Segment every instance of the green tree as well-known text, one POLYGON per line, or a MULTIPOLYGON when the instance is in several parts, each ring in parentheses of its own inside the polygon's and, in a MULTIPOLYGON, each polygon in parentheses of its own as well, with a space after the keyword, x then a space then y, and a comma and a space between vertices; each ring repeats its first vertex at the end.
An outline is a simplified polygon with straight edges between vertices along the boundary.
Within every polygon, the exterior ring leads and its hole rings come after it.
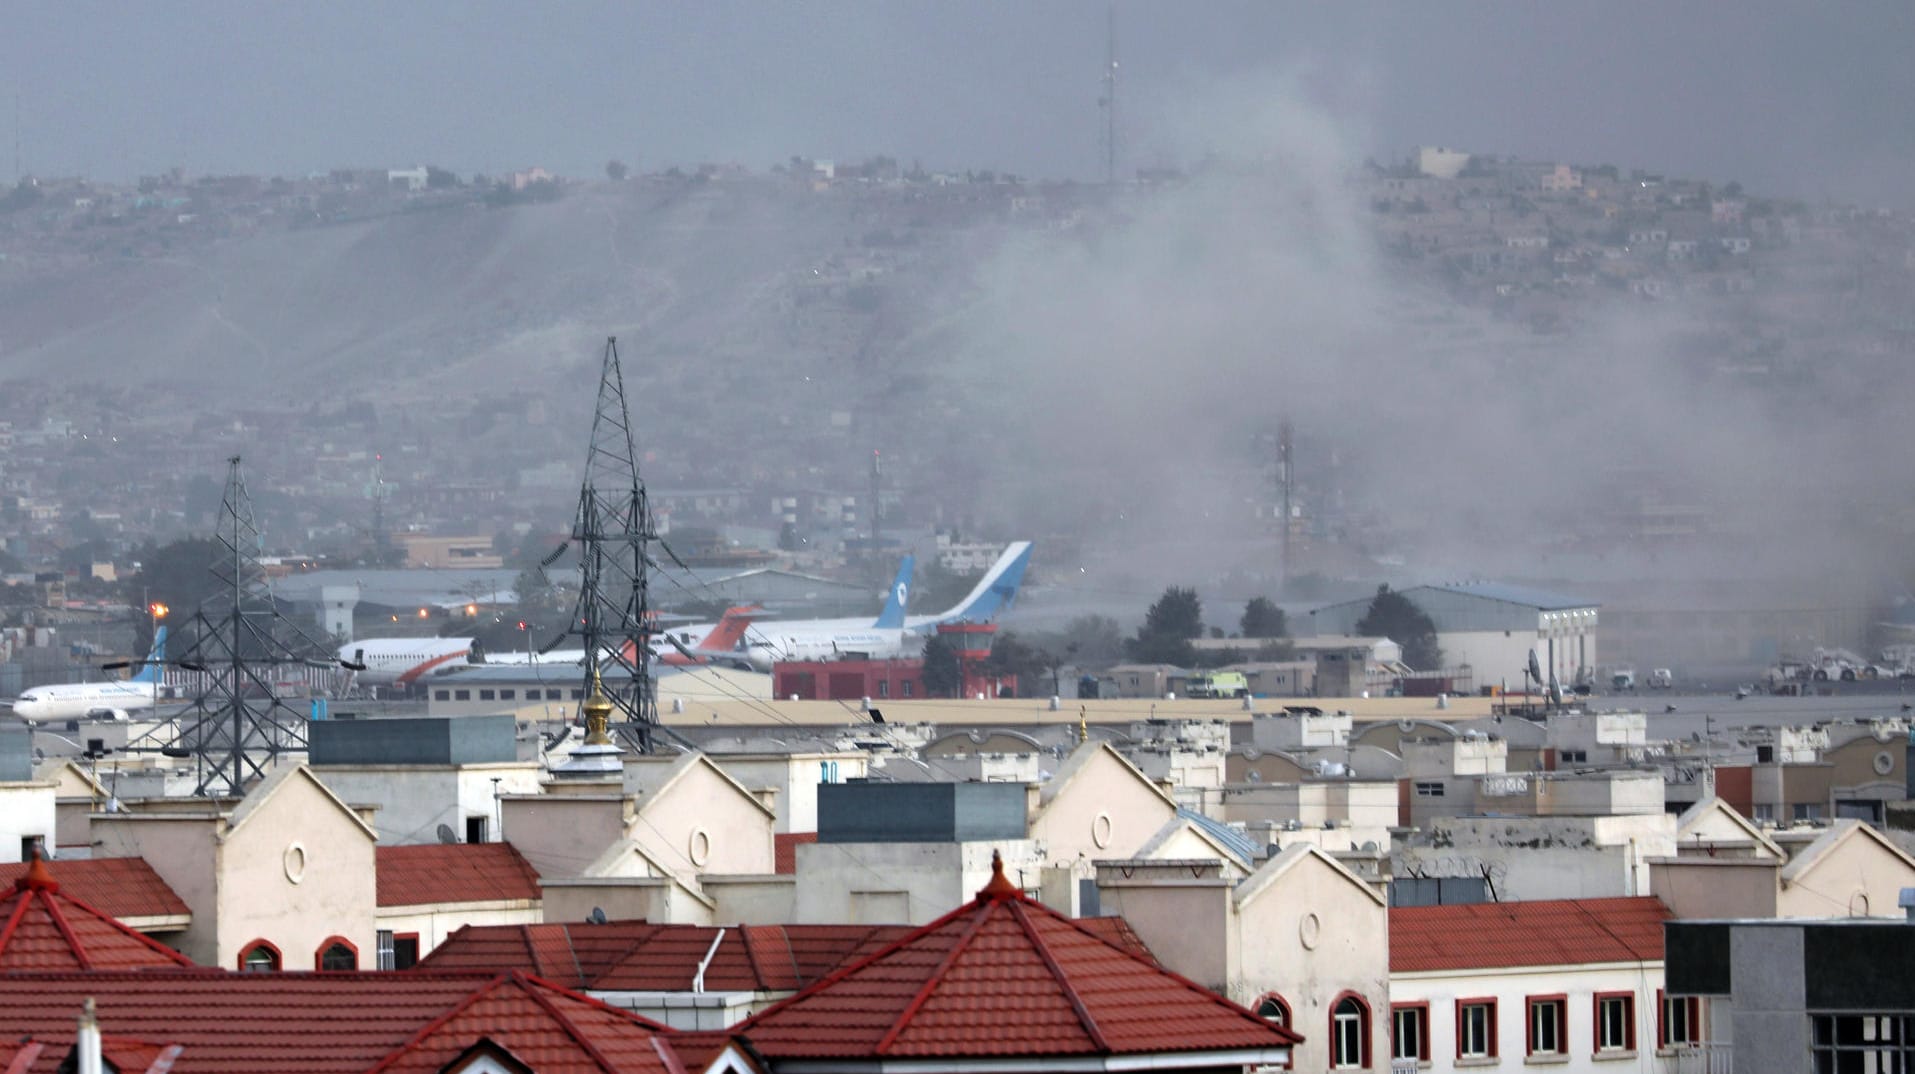
POLYGON ((1402 648, 1404 662, 1412 668, 1420 670, 1436 670, 1442 668, 1443 654, 1437 643, 1435 626, 1429 616, 1412 601, 1381 584, 1365 615, 1356 625, 1357 634, 1369 637, 1386 637, 1397 642, 1402 648))
POLYGON ((1194 663, 1195 650, 1190 641, 1203 635, 1202 604, 1193 588, 1169 587, 1147 612, 1144 624, 1127 646, 1132 659, 1142 662, 1187 665, 1194 663))
POLYGON ((1005 631, 997 634, 990 653, 985 662, 985 670, 994 676, 1015 676, 1017 680, 1016 696, 1023 697, 1041 696, 1049 687, 1051 659, 1048 653, 1028 643, 1014 632, 1005 631))
POLYGON ((614 158, 606 163, 605 170, 608 179, 613 182, 620 182, 627 178, 630 170, 625 163, 614 158))
POLYGON ((1287 636, 1287 619, 1282 609, 1266 597, 1258 596, 1247 602, 1240 620, 1240 633, 1243 638, 1275 638, 1287 636))
POLYGON ((923 668, 922 679, 926 694, 932 697, 949 698, 955 697, 961 692, 963 685, 962 671, 956 646, 944 635, 934 634, 926 640, 923 651, 923 668))

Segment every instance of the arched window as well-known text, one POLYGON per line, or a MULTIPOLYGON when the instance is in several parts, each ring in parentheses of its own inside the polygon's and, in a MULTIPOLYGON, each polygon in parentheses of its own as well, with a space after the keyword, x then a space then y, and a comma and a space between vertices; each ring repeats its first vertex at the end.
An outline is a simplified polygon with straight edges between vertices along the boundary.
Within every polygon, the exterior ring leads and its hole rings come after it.
POLYGON ((244 972, 279 972, 282 968, 282 960, 280 950, 265 940, 256 940, 241 950, 238 961, 239 969, 244 972))
POLYGON ((1363 1069, 1369 1066, 1370 1011, 1367 1005, 1359 996, 1345 992, 1332 1006, 1330 1016, 1331 1058, 1331 1069, 1363 1069))
POLYGON ((1258 1000, 1253 1009, 1258 1016, 1270 1021, 1279 1026, 1288 1029, 1291 1024, 1291 1011, 1287 1002, 1278 993, 1266 993, 1258 1000))
POLYGON ((315 958, 316 968, 322 971, 353 971, 357 969, 357 948, 343 937, 332 937, 322 944, 315 958))

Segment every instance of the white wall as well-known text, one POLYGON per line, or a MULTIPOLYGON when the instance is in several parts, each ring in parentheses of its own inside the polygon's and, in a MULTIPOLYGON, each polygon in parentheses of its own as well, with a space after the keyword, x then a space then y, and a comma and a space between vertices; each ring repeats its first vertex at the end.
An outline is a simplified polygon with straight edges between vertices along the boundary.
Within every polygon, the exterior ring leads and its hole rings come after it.
POLYGON ((1491 1070, 1525 1071, 1538 1069, 1526 1056, 1527 998, 1566 995, 1567 1055, 1542 1068, 1572 1074, 1621 1074, 1626 1071, 1676 1072, 1676 1058, 1656 1055, 1657 993, 1663 986, 1662 962, 1591 967, 1551 967, 1393 974, 1390 983, 1391 1005, 1429 1002, 1429 1070, 1438 1073, 1465 1069, 1473 1074, 1491 1070), (1636 1050, 1595 1056, 1595 995, 1600 992, 1634 993, 1636 1050), (1457 1000, 1495 998, 1497 1058, 1457 1060, 1457 1000))
MULTIPOLYGON (((377 929, 402 934, 416 934, 419 939, 418 954, 423 957, 442 943, 453 932, 465 925, 485 926, 538 924, 544 921, 542 906, 536 901, 515 901, 506 903, 472 904, 461 906, 423 907, 382 907, 376 912, 377 929)), ((361 951, 360 969, 375 969, 374 953, 361 951)))
POLYGON ((41 842, 44 854, 50 858, 55 852, 56 818, 56 783, 50 782, 0 782, 0 862, 18 862, 22 860, 22 839, 36 836, 41 842))
POLYGON ((797 875, 794 920, 798 923, 925 924, 969 901, 990 880, 992 850, 1003 853, 1007 875, 1030 892, 1039 889, 1043 865, 1036 843, 1030 840, 959 843, 815 843, 796 846, 797 875))
POLYGON ((316 767, 312 770, 329 789, 350 805, 378 805, 373 823, 382 845, 406 845, 438 842, 438 825, 445 824, 464 842, 468 816, 486 817, 487 841, 499 841, 500 815, 491 780, 498 777, 497 794, 538 794, 540 771, 535 761, 467 765, 337 765, 316 767))

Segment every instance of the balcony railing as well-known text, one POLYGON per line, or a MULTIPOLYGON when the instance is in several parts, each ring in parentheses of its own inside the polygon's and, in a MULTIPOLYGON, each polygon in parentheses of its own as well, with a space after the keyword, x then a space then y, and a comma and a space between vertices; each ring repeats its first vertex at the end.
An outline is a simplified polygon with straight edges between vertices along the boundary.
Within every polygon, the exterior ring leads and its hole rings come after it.
POLYGON ((1391 1059, 1390 1074, 1419 1074, 1420 1065, 1417 1059, 1391 1059))
POLYGON ((1673 1074, 1733 1074, 1734 1067, 1732 1046, 1725 1043, 1706 1042, 1697 1045, 1680 1047, 1674 1053, 1668 1066, 1663 1068, 1673 1074))

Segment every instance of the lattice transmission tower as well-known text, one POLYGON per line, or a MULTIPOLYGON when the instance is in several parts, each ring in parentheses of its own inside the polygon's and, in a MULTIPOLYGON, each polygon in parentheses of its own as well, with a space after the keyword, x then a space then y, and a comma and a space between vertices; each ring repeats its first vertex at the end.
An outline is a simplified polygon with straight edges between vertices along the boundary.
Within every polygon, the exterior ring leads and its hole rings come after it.
POLYGON ((232 456, 229 465, 216 538, 220 548, 210 568, 221 590, 198 607, 183 631, 186 650, 167 664, 193 672, 191 706, 181 714, 177 736, 164 752, 177 756, 190 755, 196 762, 196 796, 241 795, 250 782, 265 775, 282 755, 306 750, 308 715, 280 697, 282 684, 292 678, 313 684, 315 668, 336 672, 341 663, 278 611, 260 563, 261 537, 244 481, 240 457, 232 456))
POLYGON ((580 562, 581 583, 576 610, 567 633, 580 637, 585 654, 585 685, 588 695, 597 671, 607 697, 621 716, 614 729, 636 751, 652 753, 658 718, 650 658, 653 627, 649 597, 649 546, 658 539, 645 488, 641 478, 615 336, 606 342, 583 484, 571 536, 580 562))

